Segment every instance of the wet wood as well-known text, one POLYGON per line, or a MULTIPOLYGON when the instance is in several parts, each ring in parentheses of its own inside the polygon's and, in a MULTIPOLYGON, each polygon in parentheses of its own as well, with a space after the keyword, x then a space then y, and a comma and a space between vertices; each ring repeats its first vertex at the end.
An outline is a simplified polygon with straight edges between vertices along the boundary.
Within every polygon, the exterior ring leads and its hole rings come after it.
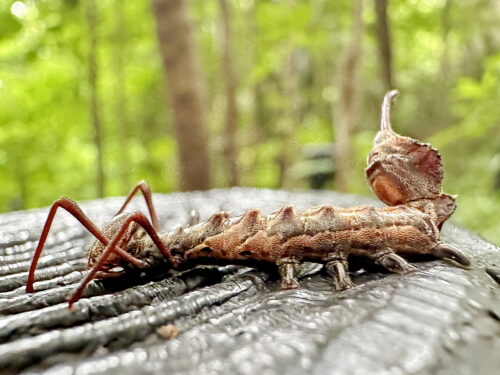
MULTIPOLYGON (((386 274, 373 269, 351 273, 355 288, 340 292, 335 291, 328 276, 321 267, 309 263, 300 276, 302 289, 280 291, 277 271, 233 266, 204 266, 173 275, 160 269, 145 275, 138 273, 119 278, 92 282, 81 300, 69 312, 65 300, 82 276, 84 250, 91 240, 75 220, 64 214, 56 216, 40 271, 43 279, 35 284, 36 293, 29 295, 24 292, 22 281, 26 279, 25 262, 34 249, 47 209, 0 215, 0 259, 12 266, 12 272, 0 276, 4 287, 0 295, 0 374, 30 373, 149 374, 213 373, 244 374, 250 372, 272 374, 376 374, 394 371, 403 374, 464 374, 469 373, 494 374, 500 365, 500 296, 498 283, 493 276, 500 261, 500 249, 463 230, 445 224, 443 238, 463 250, 474 262, 471 270, 453 267, 444 262, 429 259, 414 263, 419 270, 408 275, 386 274), (166 340, 157 330, 169 325, 175 327, 177 334, 166 340), (9 277, 18 281, 8 284, 9 277)), ((253 207, 260 207, 267 214, 291 203, 299 210, 316 205, 329 204, 346 207, 373 202, 368 199, 326 192, 300 193, 238 188, 222 190, 154 196, 163 230, 171 230, 190 221, 192 208, 199 208, 201 219, 206 219, 214 212, 225 210, 237 215, 253 207)), ((123 200, 114 198, 84 203, 84 210, 102 226, 119 207, 123 200)), ((132 209, 145 209, 140 198, 132 209)))

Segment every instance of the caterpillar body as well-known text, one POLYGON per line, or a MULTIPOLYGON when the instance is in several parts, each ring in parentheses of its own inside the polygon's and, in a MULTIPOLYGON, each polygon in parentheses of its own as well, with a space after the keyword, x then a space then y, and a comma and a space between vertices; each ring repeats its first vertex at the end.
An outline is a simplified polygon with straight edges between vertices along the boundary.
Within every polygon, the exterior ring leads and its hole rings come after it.
POLYGON ((298 288, 297 276, 302 261, 324 263, 336 289, 345 289, 354 286, 349 276, 348 259, 349 255, 364 256, 392 272, 407 273, 415 268, 403 258, 408 254, 431 254, 439 258, 448 258, 466 267, 471 262, 459 249, 440 241, 440 229, 456 208, 454 197, 440 192, 443 174, 441 155, 429 145, 395 133, 390 122, 390 105, 397 93, 394 89, 386 94, 382 105, 381 128, 374 139, 374 146, 368 158, 367 179, 378 198, 389 206, 377 207, 369 205, 347 208, 337 208, 329 204, 300 211, 289 205, 270 215, 262 215, 258 209, 250 210, 240 217, 232 218, 225 212, 215 213, 205 222, 185 226, 171 232, 161 233, 148 185, 143 180, 134 188, 118 213, 109 224, 100 230, 86 217, 77 204, 66 198, 56 201, 51 209, 32 261, 27 287, 28 292, 33 292, 34 272, 56 210, 59 206, 73 214, 97 239, 88 251, 88 273, 70 299, 70 305, 80 298, 86 285, 94 278, 105 278, 121 274, 131 267, 146 268, 161 264, 174 268, 184 267, 194 264, 217 261, 232 263, 263 262, 276 265, 281 276, 283 288, 298 288), (144 194, 150 212, 151 222, 142 212, 121 213, 138 190, 144 194))

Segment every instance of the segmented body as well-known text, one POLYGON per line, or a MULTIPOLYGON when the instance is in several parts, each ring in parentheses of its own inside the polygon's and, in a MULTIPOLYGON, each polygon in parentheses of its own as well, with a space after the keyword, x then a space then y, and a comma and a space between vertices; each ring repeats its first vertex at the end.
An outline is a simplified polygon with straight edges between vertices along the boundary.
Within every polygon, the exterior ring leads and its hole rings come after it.
POLYGON ((374 146, 369 155, 366 177, 375 194, 387 207, 360 206, 352 208, 338 208, 328 205, 297 212, 290 205, 271 215, 261 215, 259 210, 250 210, 238 218, 231 218, 224 212, 215 214, 205 222, 180 228, 172 232, 161 234, 149 187, 145 181, 139 182, 111 222, 101 231, 86 217, 77 204, 65 198, 56 201, 50 211, 31 265, 26 291, 32 292, 36 266, 57 207, 62 207, 75 216, 97 239, 88 251, 88 273, 77 288, 69 301, 70 305, 82 297, 85 286, 94 278, 104 278, 123 273, 125 268, 164 265, 170 269, 184 265, 217 261, 250 263, 256 261, 276 264, 282 279, 282 288, 295 288, 299 286, 297 277, 301 261, 323 262, 337 289, 345 289, 354 285, 349 278, 348 255, 363 255, 392 272, 405 273, 416 269, 403 258, 408 254, 431 254, 439 258, 446 258, 466 267, 471 264, 467 256, 453 246, 439 241, 439 230, 456 209, 455 197, 441 191, 443 168, 440 153, 429 145, 395 133, 390 123, 390 105, 397 93, 394 89, 386 94, 382 104, 381 127, 374 140, 374 146), (139 189, 143 192, 152 221, 140 212, 121 214, 132 197, 139 189))
MULTIPOLYGON (((162 240, 176 258, 181 262, 202 262, 204 258, 237 261, 251 260, 276 263, 281 259, 288 258, 318 262, 327 262, 334 254, 341 255, 353 254, 375 257, 390 249, 395 252, 429 252, 439 241, 439 231, 431 219, 433 212, 427 213, 417 208, 405 205, 379 208, 367 205, 346 209, 327 205, 297 212, 292 206, 283 208, 275 214, 261 215, 258 210, 250 210, 239 218, 230 219, 226 213, 217 213, 205 222, 192 226, 183 227, 162 236, 162 240)), ((164 259, 149 237, 139 230, 134 239, 129 243, 128 252, 152 265, 164 259)))

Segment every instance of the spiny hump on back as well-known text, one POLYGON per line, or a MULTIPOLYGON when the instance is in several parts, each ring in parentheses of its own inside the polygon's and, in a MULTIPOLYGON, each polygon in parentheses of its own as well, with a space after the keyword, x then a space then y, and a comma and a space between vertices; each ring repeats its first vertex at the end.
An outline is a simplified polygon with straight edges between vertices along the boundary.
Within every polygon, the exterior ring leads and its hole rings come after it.
POLYGON ((372 189, 381 201, 389 205, 403 204, 415 200, 428 198, 432 199, 438 197, 441 193, 441 184, 443 177, 443 170, 441 157, 438 151, 430 146, 409 137, 399 135, 392 128, 390 116, 391 104, 398 92, 393 89, 384 96, 381 112, 381 128, 374 140, 374 145, 368 157, 368 166, 366 170, 366 177, 372 189))
POLYGON ((256 231, 260 229, 261 223, 260 210, 256 209, 251 209, 244 214, 239 220, 230 227, 230 232, 240 233, 240 234, 245 236, 256 231))
POLYGON ((276 215, 269 221, 268 228, 268 233, 271 235, 275 234, 280 233, 283 237, 288 238, 298 234, 302 232, 302 227, 300 219, 292 206, 286 206, 276 213, 276 215))
POLYGON ((260 210, 258 209, 251 209, 246 212, 241 218, 238 223, 239 225, 243 226, 252 227, 256 225, 259 221, 260 210))
POLYGON ((304 216, 304 229, 305 233, 312 234, 332 229, 332 228, 337 220, 337 215, 336 210, 333 206, 329 205, 325 205, 315 209, 308 215, 304 216))
POLYGON ((203 225, 203 229, 205 233, 205 237, 211 236, 217 234, 221 232, 227 224, 229 217, 228 213, 224 212, 220 212, 212 215, 203 225))
POLYGON ((318 217, 319 217, 323 219, 330 219, 334 217, 335 215, 335 209, 333 206, 329 205, 323 205, 318 211, 318 217))

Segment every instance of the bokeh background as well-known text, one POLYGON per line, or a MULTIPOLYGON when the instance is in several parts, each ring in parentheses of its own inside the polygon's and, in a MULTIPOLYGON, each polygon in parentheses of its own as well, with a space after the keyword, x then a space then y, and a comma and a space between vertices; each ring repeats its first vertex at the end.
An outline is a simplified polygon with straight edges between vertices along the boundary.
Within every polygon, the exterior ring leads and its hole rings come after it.
POLYGON ((401 91, 393 110, 393 125, 398 132, 432 143, 443 155, 445 166, 445 192, 460 195, 454 221, 500 245, 500 2, 496 0, 232 0, 192 1, 166 0, 140 1, 108 0, 0 0, 0 211, 9 211, 44 206, 63 195, 78 200, 126 194, 138 179, 147 179, 156 193, 237 185, 288 189, 325 188, 367 195, 371 193, 363 177, 366 157, 379 124, 379 108, 384 92, 393 87, 401 91))

